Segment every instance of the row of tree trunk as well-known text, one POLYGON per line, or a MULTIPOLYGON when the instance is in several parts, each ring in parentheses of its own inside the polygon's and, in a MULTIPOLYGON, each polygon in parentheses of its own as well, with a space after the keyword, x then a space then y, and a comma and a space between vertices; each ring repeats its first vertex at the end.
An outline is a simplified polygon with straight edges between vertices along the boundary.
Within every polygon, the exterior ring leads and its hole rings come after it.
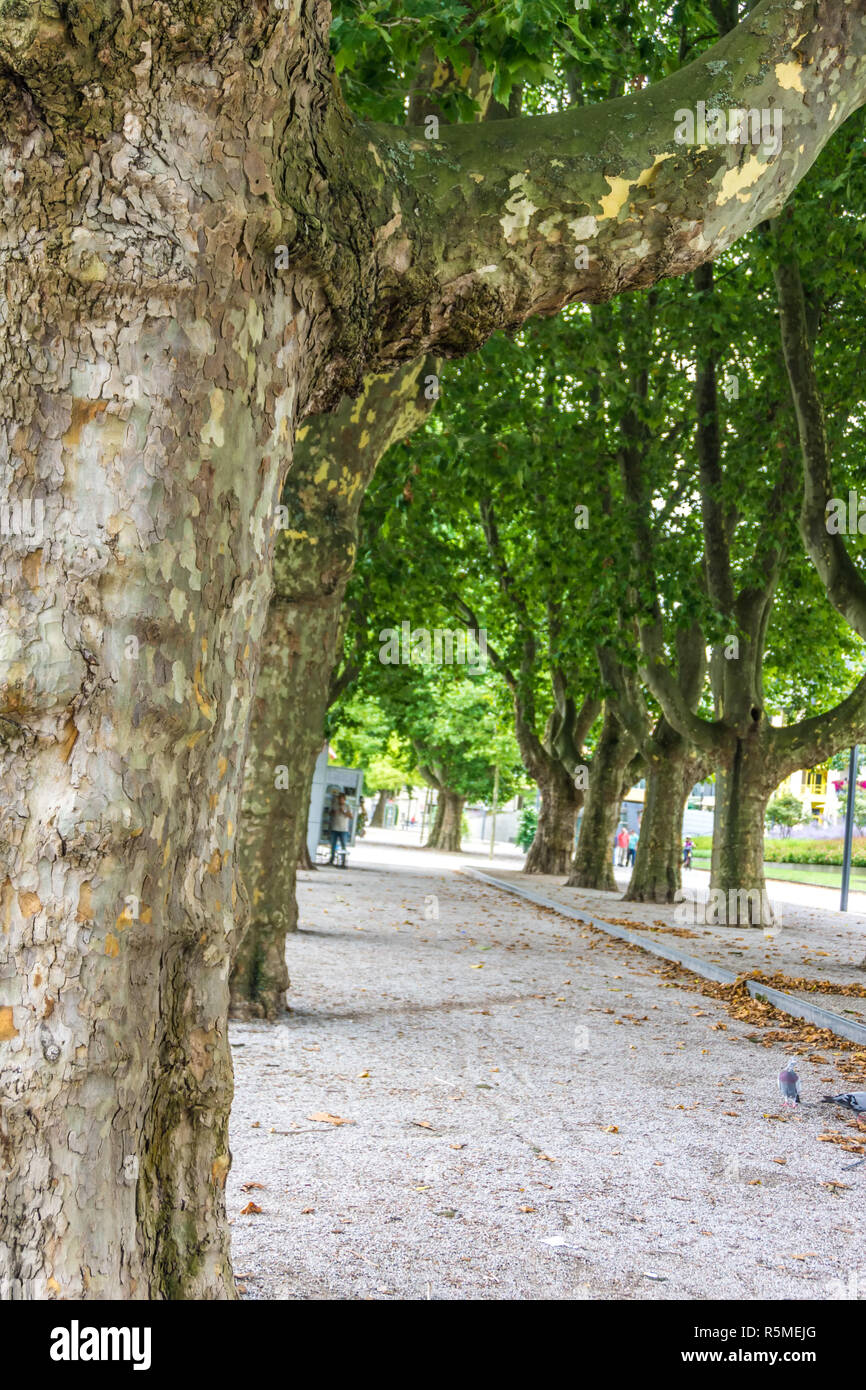
MULTIPOLYGON (((592 764, 578 843, 574 851, 575 824, 578 811, 575 798, 566 794, 554 775, 540 786, 539 824, 523 870, 527 874, 557 872, 545 866, 566 852, 571 863, 568 886, 616 892, 613 870, 613 844, 624 795, 642 771, 646 788, 636 859, 624 900, 639 902, 672 903, 681 887, 683 813, 692 787, 708 773, 708 759, 662 719, 654 731, 650 745, 640 757, 635 742, 608 709, 592 764)), ((759 895, 764 892, 763 843, 766 805, 778 781, 774 760, 753 741, 747 748, 736 749, 731 768, 716 768, 716 818, 710 888, 722 891, 727 902, 731 889, 749 892, 746 925, 762 925, 767 906, 759 917, 759 895)))

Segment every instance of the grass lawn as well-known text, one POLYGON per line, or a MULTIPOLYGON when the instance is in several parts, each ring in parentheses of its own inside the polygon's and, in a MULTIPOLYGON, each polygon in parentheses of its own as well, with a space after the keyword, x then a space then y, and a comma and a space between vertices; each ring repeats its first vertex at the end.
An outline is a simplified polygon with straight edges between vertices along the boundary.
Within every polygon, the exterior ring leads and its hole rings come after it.
MULTIPOLYGON (((842 867, 838 865, 815 865, 787 864, 766 861, 764 866, 767 878, 782 880, 832 888, 841 888, 842 867)), ((850 887, 852 891, 866 892, 866 871, 859 867, 852 867, 850 887)), ((697 869, 710 870, 710 855, 696 854, 693 857, 693 867, 697 869)))

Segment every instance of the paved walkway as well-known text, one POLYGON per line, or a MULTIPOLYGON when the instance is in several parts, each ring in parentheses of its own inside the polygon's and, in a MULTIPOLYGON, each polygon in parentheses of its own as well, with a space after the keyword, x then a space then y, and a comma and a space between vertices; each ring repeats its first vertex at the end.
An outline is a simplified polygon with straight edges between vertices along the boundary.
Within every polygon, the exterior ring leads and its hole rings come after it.
POLYGON ((865 1264, 860 1218, 866 1169, 845 1170, 861 1143, 843 1115, 811 1103, 827 1089, 851 1089, 850 1052, 817 1049, 793 1030, 763 1033, 645 954, 454 872, 454 858, 364 842, 355 848, 349 870, 327 869, 300 875, 301 928, 288 943, 292 1013, 284 1023, 232 1025, 237 1090, 232 1119, 233 1166, 227 1189, 236 1271, 247 1298, 818 1299, 834 1297, 865 1264), (790 1118, 780 1112, 774 1076, 789 1049, 799 1053, 806 1105, 790 1118))

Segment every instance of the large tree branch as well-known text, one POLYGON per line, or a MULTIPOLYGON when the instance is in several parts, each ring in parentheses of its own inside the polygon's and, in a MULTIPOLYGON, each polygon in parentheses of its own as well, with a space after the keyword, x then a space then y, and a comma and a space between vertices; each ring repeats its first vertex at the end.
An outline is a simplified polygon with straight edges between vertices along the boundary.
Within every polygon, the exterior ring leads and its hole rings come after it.
MULTIPOLYGON (((733 526, 732 510, 725 503, 723 495, 723 476, 714 345, 711 340, 709 347, 700 346, 698 357, 695 388, 697 415, 697 450, 699 467, 707 590, 715 606, 724 614, 731 614, 734 606, 734 590, 730 557, 730 543, 733 526)), ((713 269, 711 263, 697 269, 694 279, 695 289, 701 297, 701 307, 710 316, 713 287, 713 269)))
MULTIPOLYGON (((525 649, 519 679, 514 673, 500 653, 487 641, 487 655, 493 667, 504 679, 512 698, 515 721, 515 733, 523 761, 529 774, 538 781, 553 760, 539 737, 535 727, 535 700, 527 697, 528 677, 531 682, 531 668, 527 673, 525 649)), ((455 596, 454 601, 457 614, 469 630, 477 632, 481 627, 476 612, 460 596, 455 596)))
POLYGON ((866 582, 849 553, 842 533, 829 530, 827 511, 833 493, 832 472, 822 399, 815 369, 813 350, 808 327, 806 303, 799 265, 793 252, 781 250, 775 273, 778 295, 783 349, 799 430, 804 478, 801 530, 806 547, 832 604, 861 637, 866 638, 866 582))
POLYGON ((771 743, 779 778, 783 778, 799 768, 818 765, 841 750, 862 741, 866 730, 866 675, 863 675, 847 698, 829 711, 809 718, 787 727, 773 730, 771 743))
POLYGON ((642 624, 640 632, 642 653, 642 660, 639 670, 640 676, 658 701, 667 720, 673 727, 701 750, 713 754, 717 754, 729 732, 721 721, 707 721, 694 712, 689 703, 689 696, 668 665, 664 650, 660 622, 642 624))
POLYGON ((275 598, 294 603, 317 602, 345 587, 355 562, 361 501, 379 463, 391 446, 419 428, 434 407, 424 384, 428 375, 438 373, 438 359, 427 357, 384 375, 368 377, 358 400, 344 398, 336 412, 309 417, 298 432, 293 463, 283 488, 281 502, 288 512, 276 541, 274 568, 275 598))
POLYGON ((480 345, 497 328, 517 326, 533 314, 554 312, 572 300, 599 302, 623 291, 697 268, 779 210, 839 125, 866 100, 866 0, 763 0, 741 24, 689 66, 654 86, 598 106, 486 125, 443 127, 436 141, 379 126, 362 128, 364 178, 394 195, 376 200, 384 223, 375 235, 380 311, 370 347, 374 357, 386 360, 434 348, 457 355, 480 345), (690 143, 677 143, 677 130, 688 138, 680 113, 695 110, 700 100, 712 108, 782 112, 778 148, 730 142, 711 144, 696 130, 690 143), (575 252, 585 245, 588 264, 575 252))
POLYGON ((612 648, 599 646, 597 656, 602 679, 612 694, 611 701, 615 707, 617 717, 624 729, 628 732, 640 749, 644 749, 652 732, 652 723, 646 703, 639 688, 612 648))

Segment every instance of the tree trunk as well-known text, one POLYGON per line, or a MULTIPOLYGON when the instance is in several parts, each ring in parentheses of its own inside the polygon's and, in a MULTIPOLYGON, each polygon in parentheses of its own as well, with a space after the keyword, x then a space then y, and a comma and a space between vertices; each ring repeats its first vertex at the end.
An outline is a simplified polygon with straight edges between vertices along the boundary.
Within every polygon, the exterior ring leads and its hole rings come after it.
MULTIPOLYGON (((297 870, 314 871, 317 867, 310 855, 306 838, 303 834, 300 840, 300 846, 297 859, 297 870)), ((311 796, 314 766, 304 792, 302 823, 306 826, 308 818, 311 796)), ((297 924, 297 904, 296 902, 295 929, 297 924)))
POLYGON ((328 687, 333 659, 334 629, 339 623, 339 606, 323 604, 310 608, 272 603, 268 616, 245 775, 243 812, 239 835, 239 864, 249 900, 250 920, 238 950, 231 979, 231 1009, 233 1016, 274 1018, 285 1011, 285 994, 289 984, 285 956, 285 935, 297 926, 296 873, 306 834, 310 790, 317 757, 321 749, 328 687))
POLYGON ((439 790, 433 826, 425 848, 436 849, 444 852, 461 853, 462 835, 462 821, 466 798, 445 790, 439 790))
POLYGON ((606 710, 602 732, 590 768, 588 793, 576 851, 567 885, 615 892, 617 887, 613 871, 613 842, 620 815, 624 778, 635 753, 636 746, 632 738, 624 732, 613 714, 606 710))
POLYGON ((724 769, 724 777, 717 782, 717 797, 723 800, 720 813, 718 799, 714 835, 714 854, 710 885, 711 900, 708 910, 714 911, 714 920, 730 925, 749 926, 773 925, 766 894, 764 871, 764 827, 767 802, 778 779, 770 768, 764 740, 757 726, 754 732, 735 740, 732 754, 724 769))
MULTIPOLYGON (((206 173, 208 189, 189 190, 189 206, 221 211, 197 236, 222 252, 202 260, 194 230, 173 243, 178 265, 119 292, 91 273, 104 251, 95 232, 69 243, 71 260, 62 270, 25 256, 5 269, 8 306, 2 325, 2 446, 30 472, 31 486, 44 500, 45 536, 37 550, 22 536, 3 548, 4 581, 17 596, 15 624, 3 637, 1 892, 7 957, 0 989, 0 1049, 13 1070, 0 1121, 0 1164, 7 1172, 0 1281, 6 1296, 36 1298, 204 1299, 234 1297, 222 1190, 230 1163, 227 1128, 233 1081, 227 1039, 228 967, 235 937, 235 840, 253 675, 267 609, 273 514, 303 386, 298 357, 317 358, 300 318, 288 338, 285 298, 276 303, 244 251, 244 210, 206 149, 191 166, 206 173)), ((159 236, 145 227, 122 242, 148 266, 159 236)), ((59 226, 68 216, 63 185, 43 190, 59 226)), ((191 167, 165 122, 161 157, 191 167)))
POLYGON ((840 122, 865 98, 863 3, 827 0, 806 42, 788 6, 765 7, 766 29, 744 25, 723 48, 737 103, 758 71, 784 73, 786 84, 765 82, 762 98, 785 109, 784 149, 742 184, 739 150, 692 145, 670 160, 671 114, 697 87, 694 65, 656 91, 626 98, 636 123, 599 176, 599 137, 623 105, 523 123, 501 143, 453 124, 433 143, 353 121, 340 95, 328 51, 329 6, 308 0, 278 7, 202 1, 160 7, 6 5, 0 41, 5 259, 0 327, 0 443, 3 480, 45 503, 45 542, 14 536, 2 549, 0 900, 5 942, 0 1029, 4 1068, 0 1158, 8 1176, 1 1219, 3 1293, 44 1300, 233 1297, 224 1207, 231 1072, 226 1036, 229 967, 235 943, 235 841, 251 696, 270 590, 274 513, 300 417, 329 407, 365 375, 440 345, 456 356, 536 313, 685 271, 722 250, 779 206, 840 122), (579 269, 561 224, 579 208, 593 249, 589 269, 579 269), (843 46, 853 71, 842 89, 833 55, 843 46))
POLYGON ((576 816, 583 802, 583 792, 576 789, 572 780, 562 768, 557 766, 545 780, 539 782, 541 801, 537 828, 522 872, 528 874, 542 874, 567 875, 574 851, 574 833, 576 816))
POLYGON ((241 865, 250 903, 250 921, 238 953, 231 985, 232 1011, 237 1017, 263 1016, 272 1020, 286 1008, 285 934, 297 927, 296 876, 300 856, 304 853, 309 792, 323 737, 332 675, 340 642, 343 598, 356 555, 360 504, 378 462, 393 442, 418 426, 432 408, 423 388, 425 373, 437 365, 429 358, 368 381, 360 401, 346 399, 333 415, 312 418, 299 433, 294 465, 282 491, 282 514, 274 565, 274 587, 252 724, 240 837, 241 865))
POLYGON ((724 839, 724 820, 727 795, 727 775, 722 767, 717 766, 715 770, 715 797, 713 823, 713 835, 710 868, 710 882, 715 883, 719 880, 721 847, 724 839))
POLYGON ((698 760, 692 755, 688 743, 663 719, 646 752, 646 796, 633 872, 624 897, 624 901, 670 903, 681 886, 682 850, 682 828, 685 804, 697 778, 698 760))
POLYGON ((384 828, 385 824, 385 813, 388 799, 391 794, 390 792, 383 790, 379 794, 370 823, 372 828, 384 828))

